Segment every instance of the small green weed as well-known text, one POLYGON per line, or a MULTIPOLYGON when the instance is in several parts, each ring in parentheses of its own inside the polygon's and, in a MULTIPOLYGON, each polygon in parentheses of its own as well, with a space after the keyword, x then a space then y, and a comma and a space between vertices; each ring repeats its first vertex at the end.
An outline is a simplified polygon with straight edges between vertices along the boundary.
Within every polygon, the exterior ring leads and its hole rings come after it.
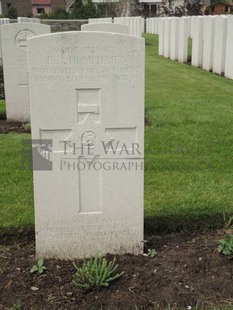
POLYGON ((78 267, 74 264, 76 271, 74 275, 73 282, 77 287, 87 290, 91 290, 95 288, 99 288, 106 287, 112 282, 122 276, 124 272, 119 273, 115 273, 118 266, 115 262, 115 257, 111 262, 107 262, 106 258, 101 257, 97 256, 88 260, 84 260, 83 266, 78 267))
POLYGON ((148 249, 147 253, 147 257, 148 256, 152 258, 156 256, 157 255, 157 251, 154 249, 148 249))
POLYGON ((31 124, 29 123, 23 123, 23 125, 22 126, 25 131, 29 133, 31 132, 31 124))
POLYGON ((20 300, 16 301, 16 302, 13 306, 13 310, 23 310, 24 308, 24 307, 21 301, 20 300))
POLYGON ((47 269, 44 265, 44 260, 45 259, 42 258, 38 259, 37 264, 38 265, 33 265, 33 266, 30 270, 31 273, 39 272, 37 273, 41 274, 47 269))
POLYGON ((218 252, 226 256, 232 255, 233 253, 233 235, 229 235, 225 238, 227 239, 223 239, 219 240, 218 252))

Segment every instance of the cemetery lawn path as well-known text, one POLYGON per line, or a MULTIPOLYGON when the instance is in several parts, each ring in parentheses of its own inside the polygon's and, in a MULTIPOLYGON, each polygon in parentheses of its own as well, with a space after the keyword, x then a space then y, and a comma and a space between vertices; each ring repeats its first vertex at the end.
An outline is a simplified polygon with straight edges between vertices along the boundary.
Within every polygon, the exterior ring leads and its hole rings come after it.
MULTIPOLYGON (((232 281, 233 265, 231 260, 217 253, 218 240, 224 236, 224 231, 212 232, 206 233, 180 233, 149 237, 147 247, 157 250, 157 256, 151 257, 128 255, 116 256, 119 271, 124 271, 123 277, 108 287, 101 290, 85 293, 75 287, 72 282, 74 268, 71 261, 45 260, 46 272, 42 275, 30 273, 30 269, 36 262, 34 251, 34 235, 29 235, 25 238, 19 237, 17 239, 8 237, 0 240, 0 290, 1 294, 0 303, 0 309, 11 309, 17 302, 25 307, 13 309, 36 310, 75 309, 82 310, 153 310, 165 309, 169 310, 193 309, 197 310, 210 309, 216 310, 233 309, 233 290, 232 281)), ((107 255, 107 259, 112 260, 112 256, 107 255)))

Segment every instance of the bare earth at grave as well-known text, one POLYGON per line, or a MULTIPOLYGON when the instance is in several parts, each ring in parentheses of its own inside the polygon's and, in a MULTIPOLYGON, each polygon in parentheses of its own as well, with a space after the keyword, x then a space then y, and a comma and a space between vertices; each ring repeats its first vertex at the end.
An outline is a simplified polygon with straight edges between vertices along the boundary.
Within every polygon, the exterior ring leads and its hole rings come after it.
POLYGON ((29 234, 25 237, 20 237, 15 241, 16 236, 1 238, 0 253, 0 264, 1 270, 0 290, 1 294, 0 309, 11 309, 17 300, 21 301, 25 309, 86 309, 163 309, 169 306, 187 309, 190 305, 193 309, 197 305, 202 309, 216 305, 222 305, 227 306, 233 304, 233 288, 232 284, 233 264, 231 260, 220 255, 217 251, 218 240, 223 237, 224 231, 211 232, 202 233, 185 233, 148 237, 147 247, 156 249, 158 254, 154 257, 138 256, 129 255, 117 256, 117 261, 119 265, 119 270, 125 272, 122 278, 107 288, 102 290, 85 293, 76 288, 72 283, 72 278, 74 271, 73 263, 68 261, 50 260, 44 261, 48 272, 39 276, 30 273, 30 269, 35 262, 33 234, 29 234), (33 292, 32 287, 39 288, 33 292))
POLYGON ((15 133, 29 133, 30 131, 30 129, 26 128, 22 122, 8 122, 4 120, 0 120, 0 134, 15 133))

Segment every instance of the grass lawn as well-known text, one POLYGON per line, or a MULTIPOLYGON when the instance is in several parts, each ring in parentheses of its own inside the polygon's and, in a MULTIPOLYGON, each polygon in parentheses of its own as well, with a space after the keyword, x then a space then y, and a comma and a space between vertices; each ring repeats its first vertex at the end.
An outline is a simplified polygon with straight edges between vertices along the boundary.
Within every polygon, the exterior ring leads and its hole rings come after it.
POLYGON ((17 229, 23 229, 33 227, 33 194, 32 173, 31 171, 21 170, 21 148, 20 146, 21 140, 29 137, 29 135, 21 134, 2 134, 0 137, 0 171, 1 175, 0 190, 0 228, 9 228, 13 227, 17 229))
MULTIPOLYGON (((147 49, 146 66, 146 113, 152 125, 146 128, 145 135, 146 161, 145 184, 145 215, 156 216, 157 227, 165 225, 172 230, 184 226, 189 226, 193 227, 208 223, 214 226, 222 220, 222 209, 233 214, 233 160, 233 136, 232 132, 233 112, 233 81, 175 61, 171 61, 157 55, 157 46, 155 36, 146 34, 147 49)), ((151 230, 155 222, 154 219, 151 223, 151 230)))
MULTIPOLYGON (((167 230, 174 231, 182 228, 211 227, 216 227, 223 224, 222 214, 224 209, 228 214, 233 214, 233 136, 232 132, 233 114, 233 81, 218 76, 193 67, 163 58, 158 56, 157 50, 158 38, 154 35, 146 35, 147 52, 146 59, 146 115, 150 125, 145 128, 145 204, 146 226, 148 232, 154 232, 160 230, 167 230)), ((21 227, 31 227, 34 221, 33 214, 32 173, 20 170, 20 140, 27 135, 14 135, 0 135, 0 166, 1 172, 0 195, 0 228, 21 227)), ((0 102, 0 116, 2 106, 0 102)))

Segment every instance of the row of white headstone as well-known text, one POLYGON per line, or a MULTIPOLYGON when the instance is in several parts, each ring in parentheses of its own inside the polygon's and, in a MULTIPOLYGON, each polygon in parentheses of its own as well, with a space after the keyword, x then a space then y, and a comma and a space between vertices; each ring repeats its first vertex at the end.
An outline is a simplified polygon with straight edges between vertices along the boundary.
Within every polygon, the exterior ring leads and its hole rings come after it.
POLYGON ((148 33, 159 34, 159 55, 184 63, 188 61, 188 39, 192 38, 192 51, 191 64, 196 67, 200 67, 208 71, 212 71, 217 74, 224 75, 228 78, 233 79, 233 16, 227 15, 221 15, 219 16, 201 16, 183 17, 151 18, 147 20, 147 27, 148 33))
POLYGON ((50 34, 50 26, 33 23, 16 23, 1 26, 4 68, 8 111, 13 118, 19 111, 24 120, 25 115, 31 118, 33 153, 33 169, 36 239, 36 252, 38 257, 67 259, 80 258, 109 253, 131 253, 138 254, 143 252, 143 162, 144 130, 144 96, 145 44, 144 39, 122 33, 128 31, 126 26, 114 24, 108 25, 99 24, 100 31, 95 32, 91 30, 92 25, 88 25, 81 31, 50 34), (9 108, 9 99, 16 103, 9 108))
MULTIPOLYGON (((1 26, 2 46, 2 53, 4 73, 5 98, 6 104, 6 113, 8 121, 21 121, 26 122, 30 120, 30 107, 28 81, 27 60, 27 38, 49 33, 51 31, 50 26, 37 23, 23 23, 22 21, 19 23, 14 23, 1 26)), ((109 23, 99 23, 95 24, 90 24, 82 25, 82 31, 100 31, 124 34, 129 35, 129 27, 124 25, 109 23)))
POLYGON ((115 17, 114 19, 110 18, 106 18, 90 19, 87 21, 90 23, 114 23, 123 25, 128 26, 130 31, 130 35, 140 36, 140 38, 143 32, 144 34, 144 18, 139 16, 134 16, 136 17, 115 17))
MULTIPOLYGON (((19 22, 17 23, 28 22, 39 23, 42 21, 39 19, 35 18, 19 17, 18 17, 17 21, 19 22)), ((9 24, 10 22, 9 18, 0 18, 0 26, 2 25, 9 24)), ((0 35, 0 63, 2 63, 2 57, 1 40, 1 33, 0 35)))
POLYGON ((50 26, 41 24, 36 21, 27 19, 23 22, 22 19, 17 23, 9 23, 9 20, 0 26, 1 42, 1 52, 4 75, 4 79, 5 97, 7 121, 21 121, 25 122, 30 120, 29 90, 28 85, 27 51, 27 38, 50 33, 50 26))

